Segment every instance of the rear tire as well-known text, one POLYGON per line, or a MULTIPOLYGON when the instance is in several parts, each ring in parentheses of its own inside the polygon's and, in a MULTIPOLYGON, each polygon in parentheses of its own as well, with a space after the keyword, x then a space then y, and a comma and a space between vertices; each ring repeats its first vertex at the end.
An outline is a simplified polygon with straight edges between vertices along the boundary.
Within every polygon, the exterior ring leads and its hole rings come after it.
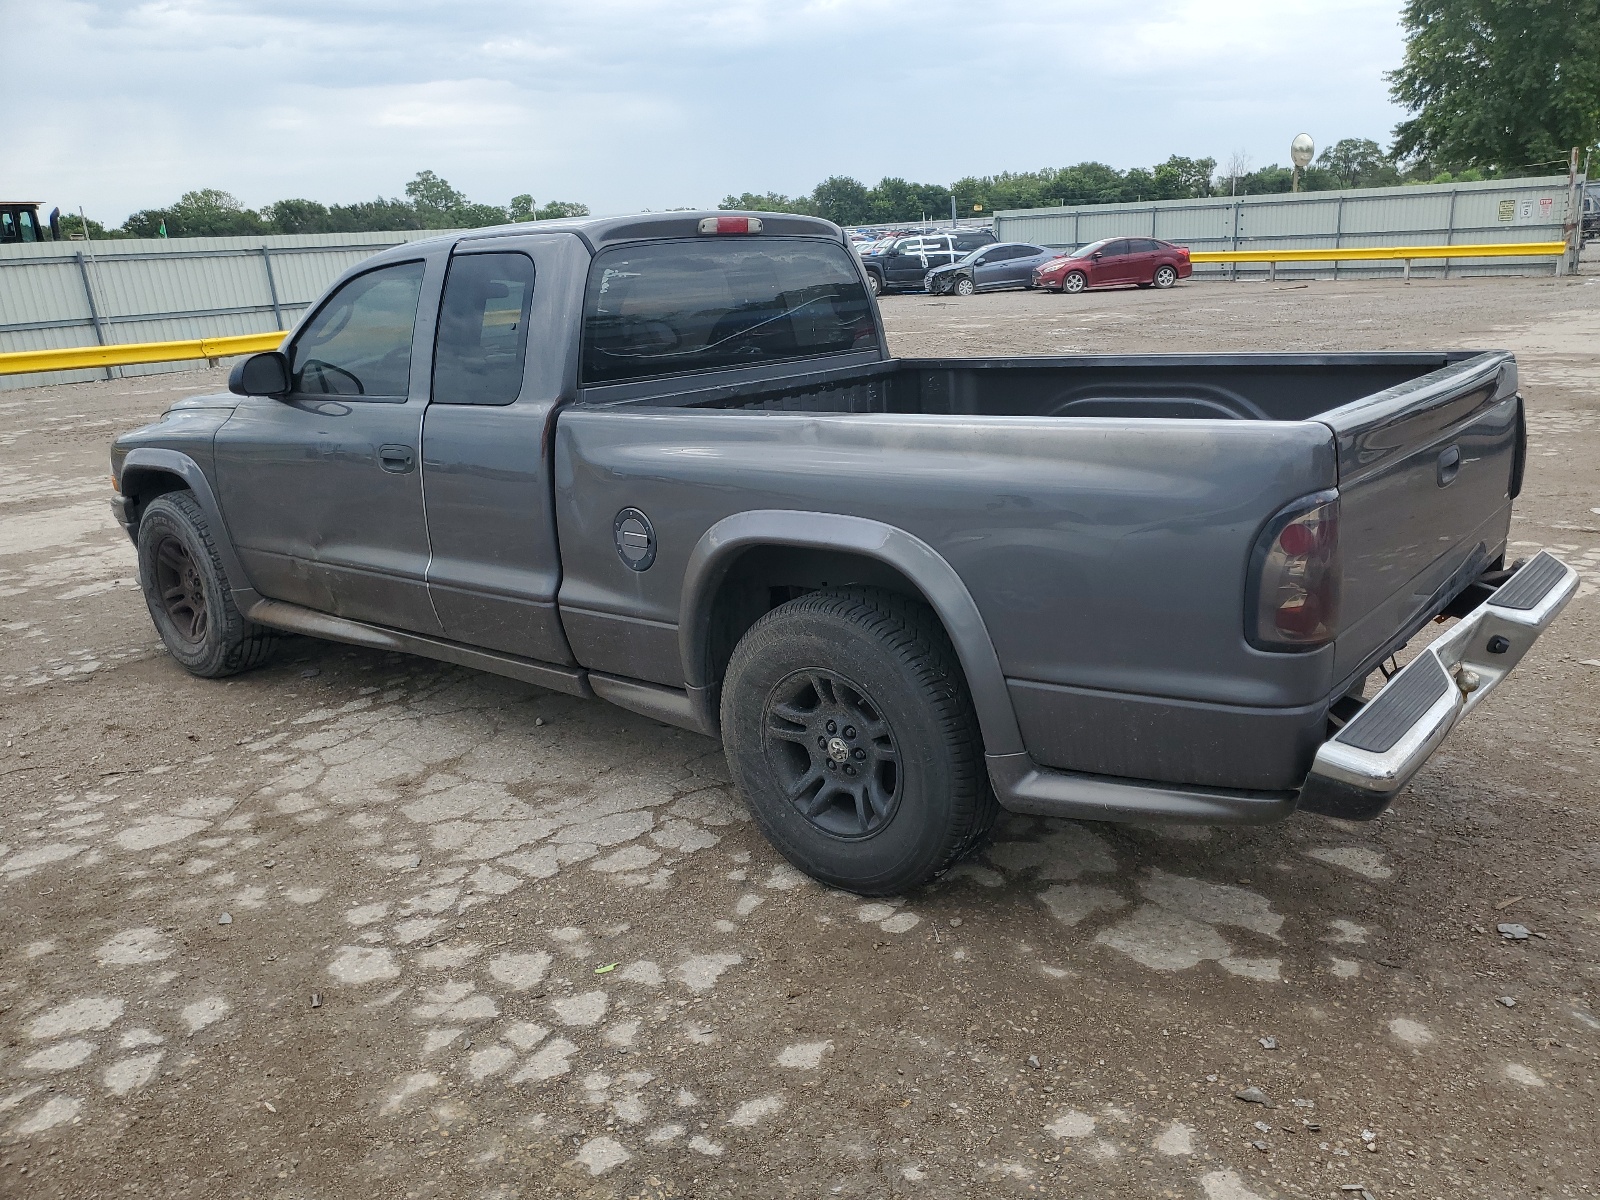
POLYGON ((1067 274, 1063 279, 1061 289, 1064 294, 1078 294, 1085 290, 1087 283, 1086 275, 1081 272, 1074 271, 1067 274))
POLYGON ((827 885, 864 895, 892 895, 919 885, 951 865, 986 836, 998 809, 989 781, 975 712, 953 648, 938 621, 924 605, 876 588, 812 592, 777 608, 759 620, 737 645, 724 678, 720 720, 730 771, 769 840, 793 865, 827 885))
POLYGON ((1157 289, 1165 290, 1174 286, 1178 278, 1175 268, 1168 264, 1163 264, 1156 269, 1152 282, 1157 289))
POLYGON ((260 666, 269 658, 279 638, 275 632, 243 619, 232 599, 232 587, 223 568, 212 531, 203 510, 190 492, 176 491, 160 496, 146 507, 138 525, 139 580, 153 621, 171 656, 190 673, 203 678, 224 677, 260 666))

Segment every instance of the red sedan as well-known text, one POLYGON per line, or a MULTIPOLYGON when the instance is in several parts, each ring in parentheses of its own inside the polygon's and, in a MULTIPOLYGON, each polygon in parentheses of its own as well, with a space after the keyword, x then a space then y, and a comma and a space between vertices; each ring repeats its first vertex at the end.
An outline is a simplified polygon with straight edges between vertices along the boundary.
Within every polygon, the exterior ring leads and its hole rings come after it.
POLYGON ((1191 277, 1192 269, 1188 248, 1153 239, 1137 237, 1106 239, 1090 243, 1062 257, 1046 263, 1035 270, 1032 277, 1033 287, 1076 294, 1090 287, 1133 285, 1169 289, 1180 279, 1191 277))

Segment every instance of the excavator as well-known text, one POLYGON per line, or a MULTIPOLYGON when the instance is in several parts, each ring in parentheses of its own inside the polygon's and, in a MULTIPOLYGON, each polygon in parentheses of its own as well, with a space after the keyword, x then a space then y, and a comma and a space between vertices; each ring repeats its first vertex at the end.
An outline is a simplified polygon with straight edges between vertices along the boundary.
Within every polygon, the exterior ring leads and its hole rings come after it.
POLYGON ((48 219, 48 226, 42 225, 39 213, 40 202, 6 201, 0 199, 0 245, 16 243, 28 243, 62 239, 59 208, 53 209, 48 219))

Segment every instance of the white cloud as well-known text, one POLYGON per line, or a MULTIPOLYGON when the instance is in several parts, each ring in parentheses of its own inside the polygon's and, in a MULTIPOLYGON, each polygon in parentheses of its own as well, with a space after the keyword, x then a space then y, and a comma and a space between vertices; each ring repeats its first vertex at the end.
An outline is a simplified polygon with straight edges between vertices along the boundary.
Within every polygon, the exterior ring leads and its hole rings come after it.
POLYGON ((37 118, 10 131, 7 186, 116 223, 130 210, 167 203, 189 188, 225 187, 253 206, 293 195, 335 202, 398 194, 417 169, 433 168, 474 199, 503 203, 514 193, 587 201, 597 212, 713 203, 730 190, 802 192, 830 173, 946 182, 963 175, 1101 159, 1119 167, 1153 164, 1174 153, 1221 158, 1244 148, 1258 165, 1286 161, 1288 139, 1305 128, 1322 144, 1347 135, 1385 140, 1398 117, 1381 76, 1402 52, 1394 0, 1243 0, 1227 6, 1184 0, 1130 6, 1109 0, 743 0, 392 0, 379 15, 363 0, 164 0, 128 6, 105 0, 16 5, 0 50, 0 100, 37 118))

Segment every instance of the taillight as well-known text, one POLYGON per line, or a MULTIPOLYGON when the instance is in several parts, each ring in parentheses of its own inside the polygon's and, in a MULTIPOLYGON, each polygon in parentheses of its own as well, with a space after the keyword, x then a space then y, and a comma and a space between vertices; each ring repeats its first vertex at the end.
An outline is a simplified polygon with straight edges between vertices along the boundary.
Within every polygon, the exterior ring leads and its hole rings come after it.
POLYGON ((1339 549, 1339 502, 1337 492, 1328 491, 1306 497, 1277 514, 1261 532, 1251 556, 1251 600, 1247 609, 1246 630, 1247 640, 1259 649, 1290 652, 1315 649, 1332 641, 1337 633, 1342 579, 1339 549))
POLYGON ((709 217, 701 220, 698 227, 700 234, 761 234, 764 225, 760 218, 731 216, 729 217, 709 217))

